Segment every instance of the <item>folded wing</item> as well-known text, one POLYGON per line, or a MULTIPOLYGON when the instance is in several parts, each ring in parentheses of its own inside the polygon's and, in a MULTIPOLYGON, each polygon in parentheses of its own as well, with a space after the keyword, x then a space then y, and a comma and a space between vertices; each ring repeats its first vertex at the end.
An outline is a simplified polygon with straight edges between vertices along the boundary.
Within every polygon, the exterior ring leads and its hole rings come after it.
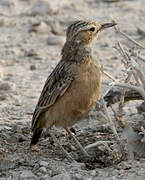
POLYGON ((40 115, 41 114, 47 110, 48 110, 48 108, 54 104, 60 96, 62 96, 69 87, 71 83, 74 79, 74 75, 71 71, 71 62, 68 62, 61 60, 53 71, 48 78, 45 83, 44 87, 42 91, 37 105, 33 114, 32 123, 32 127, 31 125, 32 131, 33 131, 37 125, 38 120, 40 115))

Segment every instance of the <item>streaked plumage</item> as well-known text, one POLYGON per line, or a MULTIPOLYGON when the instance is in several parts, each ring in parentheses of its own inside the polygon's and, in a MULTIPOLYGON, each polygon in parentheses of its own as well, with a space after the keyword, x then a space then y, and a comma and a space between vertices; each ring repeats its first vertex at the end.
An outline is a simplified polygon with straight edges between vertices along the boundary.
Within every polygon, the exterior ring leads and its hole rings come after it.
POLYGON ((91 50, 92 48, 91 46, 99 31, 106 27, 110 27, 114 25, 113 23, 102 25, 96 22, 75 21, 68 27, 66 35, 66 42, 62 50, 62 57, 60 61, 50 75, 46 81, 33 115, 32 122, 32 127, 33 135, 31 145, 35 145, 38 140, 43 128, 49 128, 54 125, 63 127, 66 129, 83 118, 94 106, 95 102, 98 98, 101 87, 102 76, 99 67, 97 60, 93 58, 91 50))

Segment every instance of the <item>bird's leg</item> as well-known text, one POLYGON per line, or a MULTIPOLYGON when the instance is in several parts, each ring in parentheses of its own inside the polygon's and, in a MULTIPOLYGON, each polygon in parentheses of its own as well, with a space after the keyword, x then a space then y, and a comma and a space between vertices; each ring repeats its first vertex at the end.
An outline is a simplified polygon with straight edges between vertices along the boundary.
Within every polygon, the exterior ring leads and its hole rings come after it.
POLYGON ((82 146, 75 136, 74 136, 68 128, 65 128, 65 129, 67 132, 72 138, 79 148, 85 157, 90 157, 88 153, 86 151, 82 146))
POLYGON ((49 132, 50 135, 53 139, 58 145, 59 147, 67 158, 70 162, 75 162, 75 161, 63 147, 59 142, 53 133, 49 132))
POLYGON ((30 149, 33 151, 39 152, 40 151, 38 147, 37 148, 37 143, 41 135, 42 131, 42 129, 36 128, 34 132, 31 140, 30 149))

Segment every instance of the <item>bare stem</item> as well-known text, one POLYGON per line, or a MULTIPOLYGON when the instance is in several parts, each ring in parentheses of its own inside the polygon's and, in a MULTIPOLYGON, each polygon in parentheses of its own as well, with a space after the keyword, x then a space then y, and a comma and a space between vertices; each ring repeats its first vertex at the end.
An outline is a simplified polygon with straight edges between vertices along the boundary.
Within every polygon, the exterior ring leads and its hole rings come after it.
POLYGON ((133 39, 123 32, 117 27, 114 27, 116 31, 125 37, 133 43, 142 49, 144 49, 145 51, 145 47, 133 39))
POLYGON ((113 132, 116 138, 117 142, 120 142, 120 139, 115 127, 115 126, 108 112, 108 110, 105 103, 103 98, 101 99, 103 106, 104 114, 105 114, 111 126, 113 132))

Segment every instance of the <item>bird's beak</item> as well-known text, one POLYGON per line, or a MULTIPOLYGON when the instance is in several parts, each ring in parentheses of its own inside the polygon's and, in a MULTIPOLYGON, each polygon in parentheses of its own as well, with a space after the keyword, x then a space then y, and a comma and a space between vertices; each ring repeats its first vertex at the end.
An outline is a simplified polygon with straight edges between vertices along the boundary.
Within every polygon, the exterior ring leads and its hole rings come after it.
POLYGON ((112 22, 114 23, 107 23, 101 24, 101 26, 100 30, 102 31, 103 30, 114 26, 118 24, 116 23, 112 22))

